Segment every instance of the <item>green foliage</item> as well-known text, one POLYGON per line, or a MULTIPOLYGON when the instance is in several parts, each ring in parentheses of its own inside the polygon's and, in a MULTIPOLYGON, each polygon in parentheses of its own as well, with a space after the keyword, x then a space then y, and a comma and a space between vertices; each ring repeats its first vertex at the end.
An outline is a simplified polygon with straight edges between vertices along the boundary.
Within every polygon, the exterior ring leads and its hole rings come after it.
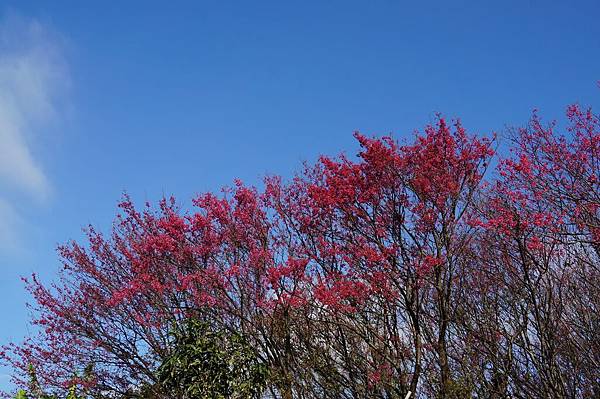
POLYGON ((75 386, 71 386, 69 389, 68 395, 67 395, 66 399, 79 399, 79 397, 77 395, 76 388, 75 386))
POLYGON ((197 320, 189 319, 186 324, 184 329, 173 334, 173 345, 171 355, 164 360, 157 373, 159 385, 164 392, 181 399, 195 399, 199 398, 212 399, 259 398, 265 388, 268 375, 267 367, 260 361, 255 351, 241 335, 212 330, 208 325, 197 320))
POLYGON ((16 397, 15 395, 15 399, 28 399, 28 397, 26 391, 21 389, 21 390, 18 391, 16 397))
MULTIPOLYGON (((25 390, 21 389, 16 393, 15 399, 60 399, 55 395, 50 395, 43 393, 29 393, 25 390)), ((82 399, 84 398, 77 395, 76 387, 72 386, 69 391, 65 399, 82 399)))
MULTIPOLYGON (((15 399, 60 399, 55 395, 51 395, 44 393, 38 380, 36 372, 34 367, 31 364, 29 367, 29 382, 28 391, 21 389, 16 393, 15 399)), ((68 393, 65 399, 85 399, 82 397, 77 395, 77 389, 76 385, 72 385, 69 389, 68 393)))
POLYGON ((473 387, 465 380, 460 379, 456 380, 450 379, 447 384, 445 388, 447 397, 451 399, 462 399, 469 398, 473 397, 472 390, 473 392, 473 387))

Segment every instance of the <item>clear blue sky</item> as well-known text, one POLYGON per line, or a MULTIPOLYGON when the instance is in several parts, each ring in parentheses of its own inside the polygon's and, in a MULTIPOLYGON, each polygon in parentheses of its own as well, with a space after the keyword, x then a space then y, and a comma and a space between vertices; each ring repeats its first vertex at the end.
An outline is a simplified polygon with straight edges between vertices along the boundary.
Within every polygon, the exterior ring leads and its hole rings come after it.
MULTIPOLYGON (((185 206, 196 192, 215 190, 237 178, 256 184, 268 172, 288 176, 305 160, 313 160, 319 153, 356 152, 352 131, 405 137, 432 120, 437 111, 449 117, 460 117, 468 129, 483 133, 525 123, 534 106, 546 117, 561 117, 566 103, 599 104, 600 54, 600 3, 596 1, 420 1, 182 1, 169 8, 166 2, 37 2, 4 0, 0 8, 0 342, 19 339, 27 333, 26 296, 18 276, 35 272, 50 280, 60 266, 54 252, 55 244, 81 236, 80 227, 89 223, 108 231, 120 194, 126 189, 137 201, 156 200, 163 194, 175 194, 185 206)), ((7 378, 1 375, 0 388, 7 386, 7 378)))

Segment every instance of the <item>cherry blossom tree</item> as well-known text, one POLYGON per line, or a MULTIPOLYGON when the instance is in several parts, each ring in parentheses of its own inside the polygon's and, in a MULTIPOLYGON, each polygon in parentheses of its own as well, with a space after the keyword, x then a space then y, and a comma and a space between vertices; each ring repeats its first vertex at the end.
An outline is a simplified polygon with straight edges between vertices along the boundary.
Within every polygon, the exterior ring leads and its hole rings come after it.
POLYGON ((600 302, 599 145, 599 119, 592 112, 573 105, 567 109, 568 128, 562 136, 556 124, 544 124, 535 112, 528 126, 514 131, 500 157, 495 153, 496 139, 468 134, 458 120, 451 123, 440 117, 409 143, 355 134, 361 149, 357 156, 322 157, 289 180, 269 176, 261 190, 237 182, 219 195, 207 193, 193 199, 194 209, 183 211, 172 198, 138 209, 126 195, 109 236, 87 227, 87 244, 71 242, 58 248, 64 268, 55 284, 46 285, 33 276, 25 280, 35 302, 32 308, 38 333, 19 345, 5 345, 1 356, 16 369, 15 382, 24 384, 31 366, 44 389, 57 394, 77 384, 92 398, 170 397, 160 387, 159 368, 176 353, 169 337, 183 335, 191 319, 227 336, 241 336, 267 374, 265 398, 404 398, 408 393, 416 398, 589 397, 600 384, 600 302), (493 161, 499 166, 491 173, 487 171, 493 161))

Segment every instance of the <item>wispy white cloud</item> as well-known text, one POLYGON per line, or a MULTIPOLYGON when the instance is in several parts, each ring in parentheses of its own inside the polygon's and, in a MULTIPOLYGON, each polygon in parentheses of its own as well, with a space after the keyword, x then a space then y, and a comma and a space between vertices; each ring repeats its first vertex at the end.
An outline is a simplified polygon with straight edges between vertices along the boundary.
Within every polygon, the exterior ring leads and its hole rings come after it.
POLYGON ((38 155, 43 150, 39 144, 47 125, 55 120, 59 114, 59 108, 69 81, 66 65, 61 50, 60 41, 57 36, 37 21, 9 14, 0 20, 0 240, 16 245, 16 236, 24 224, 21 216, 11 203, 16 197, 20 201, 24 198, 39 204, 47 200, 51 193, 51 184, 38 155))
POLYGON ((22 232, 25 227, 25 223, 19 213, 8 201, 4 200, 0 196, 0 255, 4 252, 13 253, 20 253, 22 250, 22 244, 19 238, 19 233, 22 232))

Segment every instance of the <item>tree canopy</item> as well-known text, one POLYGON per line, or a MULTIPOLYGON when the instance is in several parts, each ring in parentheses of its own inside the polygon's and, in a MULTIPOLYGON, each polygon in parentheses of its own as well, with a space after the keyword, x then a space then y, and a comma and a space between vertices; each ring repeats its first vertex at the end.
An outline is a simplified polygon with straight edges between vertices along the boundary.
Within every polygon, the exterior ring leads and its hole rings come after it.
POLYGON ((193 200, 194 210, 182 211, 172 197, 138 209, 126 195, 109 235, 87 227, 88 243, 70 242, 58 248, 64 267, 59 282, 46 286, 34 274, 26 283, 36 302, 33 322, 40 334, 3 348, 2 357, 16 369, 15 382, 26 383, 28 366, 33 365, 44 388, 57 395, 75 383, 93 398, 127 398, 148 386, 156 398, 235 397, 315 398, 403 398, 410 392, 413 398, 582 398, 600 394, 600 187, 600 122, 597 115, 576 105, 567 108, 568 126, 564 132, 534 114, 527 126, 513 131, 506 139, 507 150, 496 153, 496 138, 469 135, 460 123, 440 118, 409 143, 355 134, 361 148, 357 157, 322 157, 289 180, 268 176, 261 190, 238 181, 220 194, 204 193, 193 200), (76 378, 78 373, 93 364, 89 378, 76 378))

